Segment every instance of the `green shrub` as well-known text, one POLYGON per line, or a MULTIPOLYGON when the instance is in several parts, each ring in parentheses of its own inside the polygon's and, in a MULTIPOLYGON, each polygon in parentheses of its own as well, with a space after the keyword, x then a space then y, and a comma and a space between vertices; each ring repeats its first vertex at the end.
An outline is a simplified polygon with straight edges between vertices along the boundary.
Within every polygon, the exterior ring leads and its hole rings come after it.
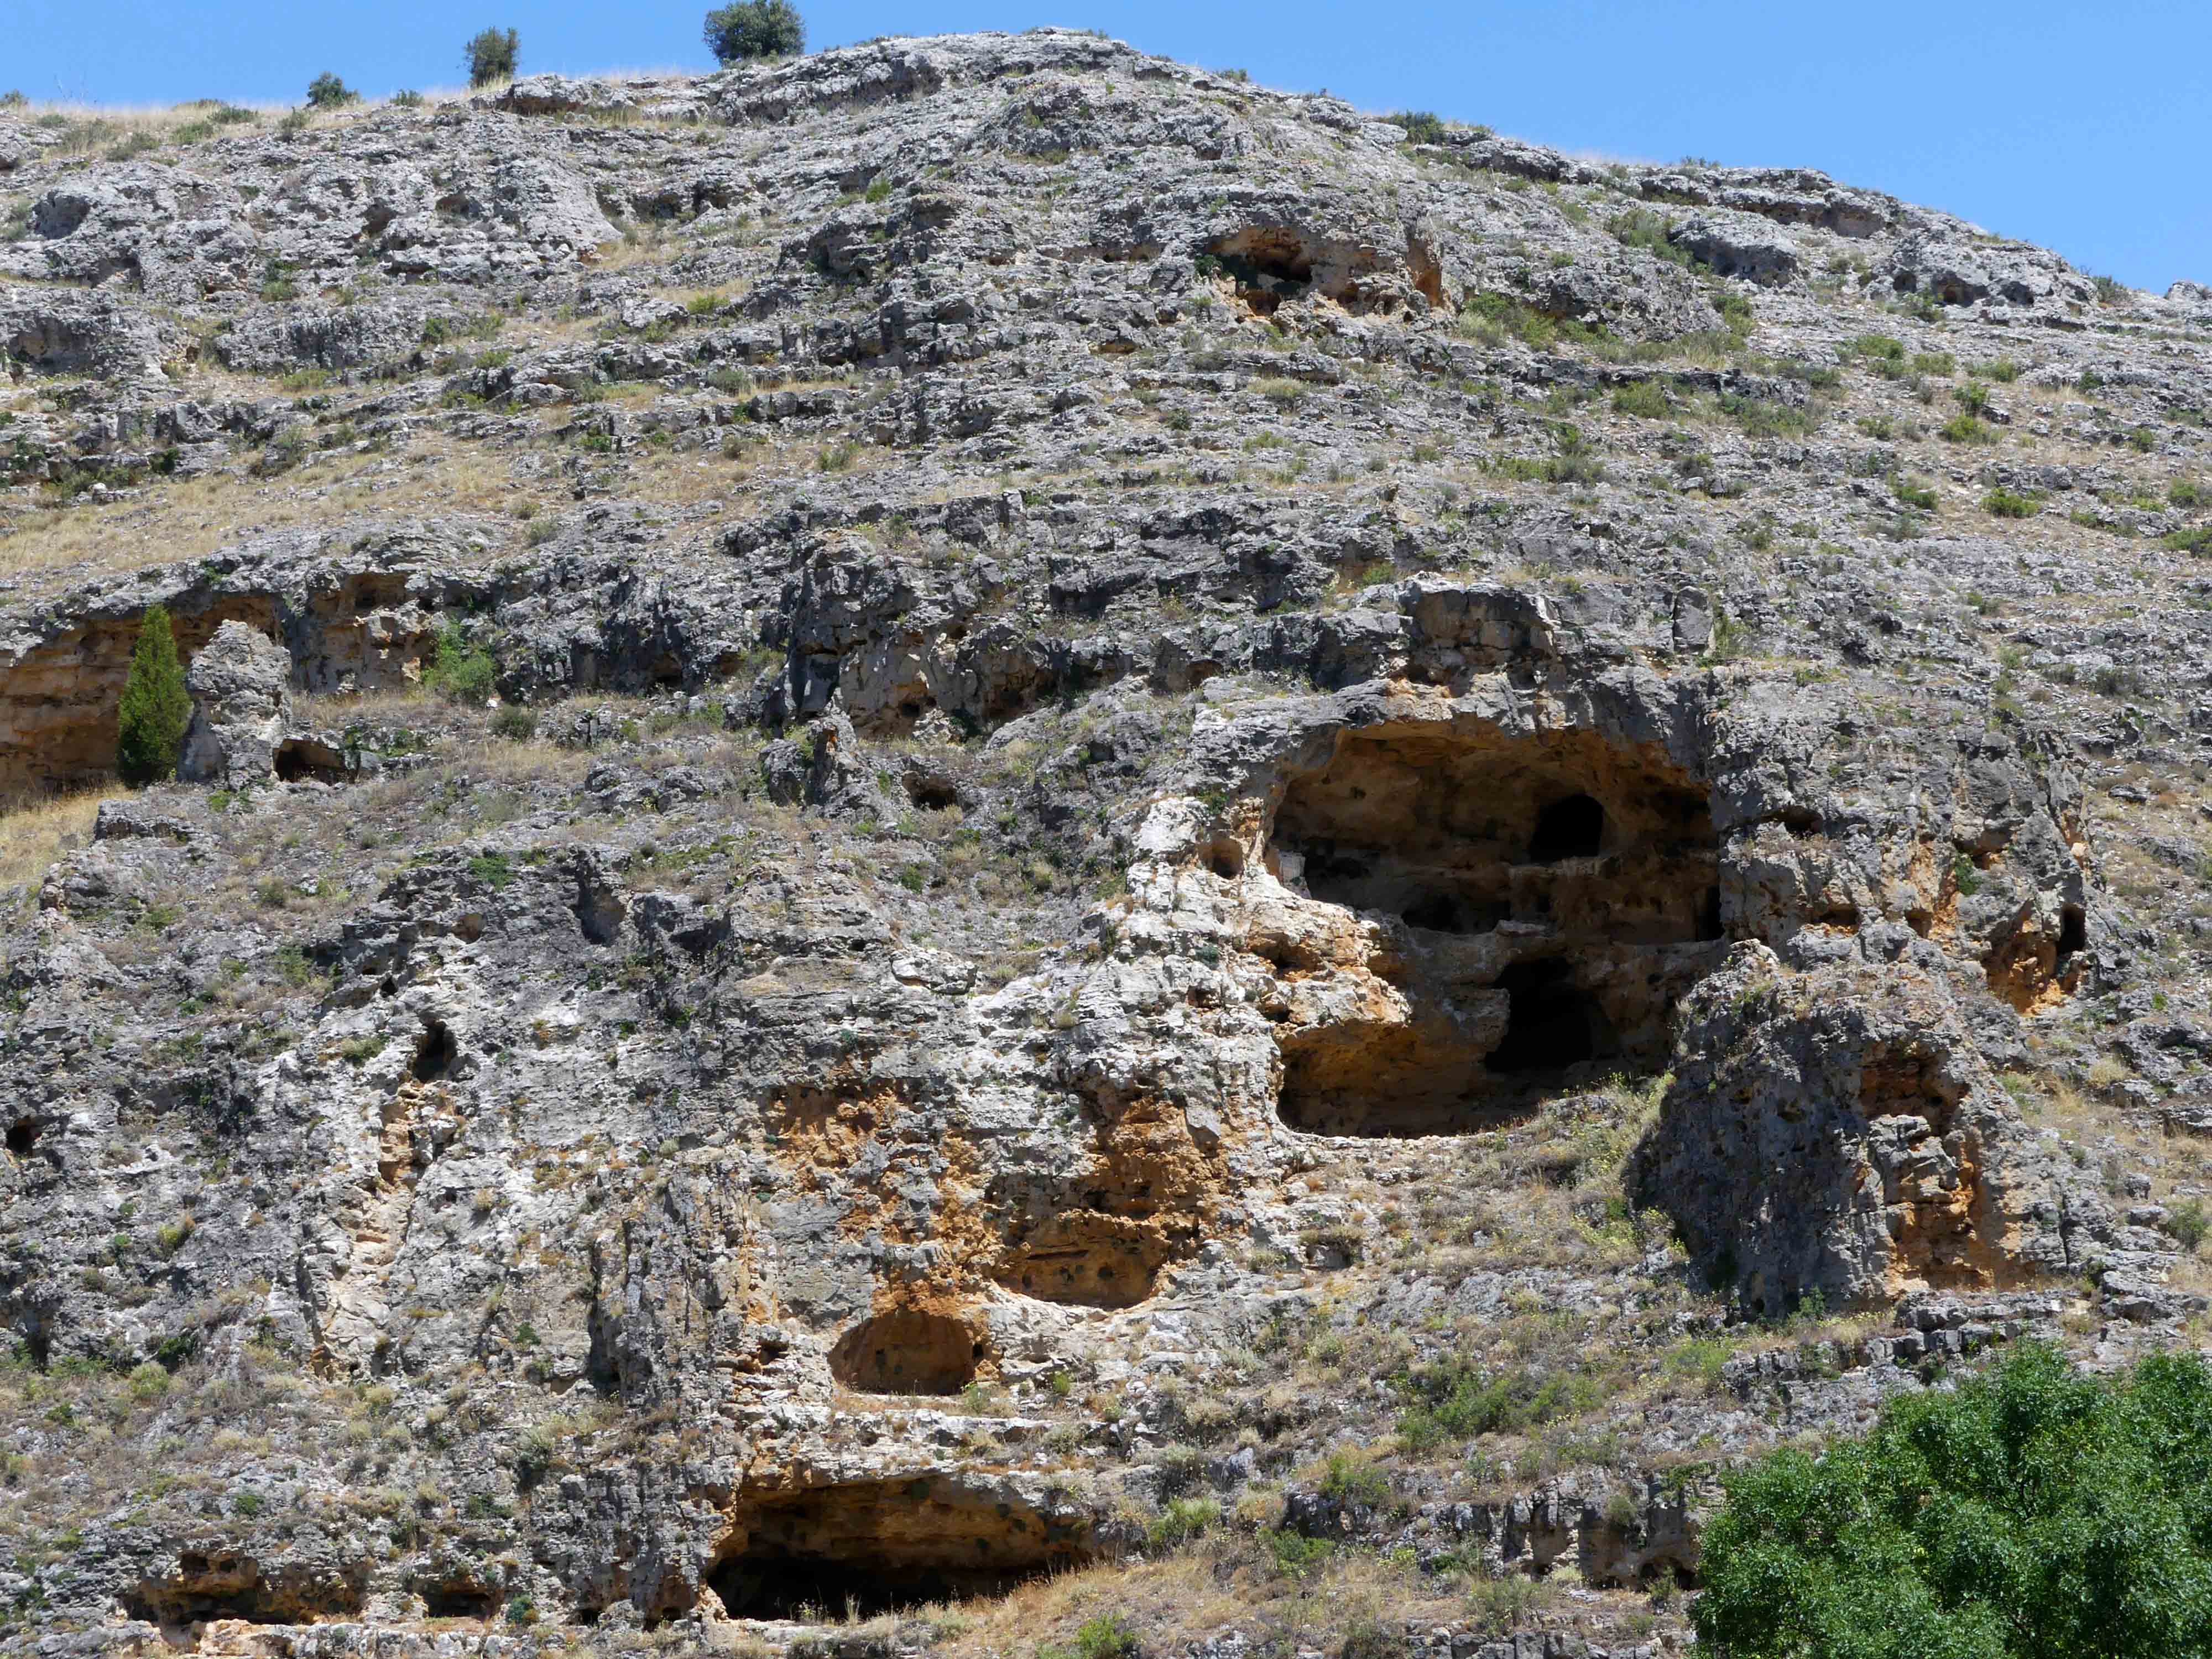
POLYGON ((2041 511, 2041 500, 2032 492, 2021 493, 1997 487, 1986 493, 1982 503, 1985 511, 1996 517, 2021 520, 2033 516, 2041 511))
POLYGON ((2016 381, 2021 372, 2020 365, 2008 357, 2001 357, 1990 362, 1978 366, 1973 372, 1981 376, 2002 383, 2009 383, 2016 381))
POLYGON ((1905 506, 1923 511, 1934 510, 1939 502, 1937 495, 1933 487, 1913 483, 1909 477, 1900 475, 1893 481, 1893 491, 1899 501, 1905 506))
POLYGON ((1447 131, 1446 123, 1432 112, 1401 111, 1385 117, 1385 120, 1406 129, 1408 143, 1435 144, 1443 143, 1447 131))
POLYGON ((1329 1454, 1319 1486, 1321 1496, 1337 1501, 1376 1508, 1388 1501, 1392 1491, 1385 1472, 1364 1458, 1340 1451, 1329 1454))
POLYGON ((495 715, 491 723, 494 734, 511 741, 526 741, 535 736, 538 724, 536 712, 524 706, 508 704, 502 707, 495 715))
POLYGON ((798 54, 805 51, 805 31, 802 19, 789 0, 738 0, 706 14, 703 40, 721 64, 798 54))
POLYGON ((143 620, 118 707, 117 757, 118 775, 126 784, 142 787, 173 777, 191 709, 177 653, 169 616, 164 605, 151 605, 143 620))
POLYGON ((498 852, 491 852, 472 856, 468 861, 468 868, 472 877, 495 890, 502 889, 514 881, 515 874, 508 854, 498 852))
POLYGON ((1203 1534, 1219 1522, 1222 1511, 1218 1501, 1209 1498, 1185 1498, 1172 1499, 1146 1528, 1146 1546, 1155 1553, 1176 1547, 1203 1534))
POLYGON ((501 81, 513 80, 517 73, 519 62, 519 36, 514 28, 488 27, 469 40, 465 46, 465 64, 471 88, 479 88, 501 81))
POLYGON ((422 93, 412 89, 404 88, 393 93, 389 101, 395 106, 411 108, 422 106, 425 101, 422 93))
POLYGON ((1644 380, 1621 386, 1613 392, 1611 405, 1616 412, 1644 418, 1666 418, 1672 411, 1672 404, 1663 386, 1657 380, 1644 380))
POLYGON ((2212 556, 2212 526, 2194 526, 2173 532, 2161 538, 2163 545, 2172 550, 2187 552, 2198 556, 2212 556))
POLYGON ((483 647, 467 641, 456 623, 447 623, 439 629, 434 659, 422 674, 425 683, 452 700, 481 705, 493 692, 497 672, 495 661, 483 647))
POLYGON ((1819 420, 1809 410, 1774 400, 1725 392, 1720 398, 1721 407, 1748 437, 1773 438, 1808 435, 1816 428, 1819 420))
POLYGON ((1093 1617, 1079 1627, 1072 1644, 1042 1644, 1036 1649, 1036 1659, 1136 1659, 1143 1649, 1136 1632, 1120 1615, 1109 1613, 1093 1617))
POLYGON ((2165 1224, 2166 1231, 2189 1250, 2194 1252, 2201 1246, 2209 1232, 2212 1232, 2212 1214, 2208 1214, 2207 1206, 2201 1198, 2192 1197, 2169 1207, 2165 1224))
POLYGON ((335 74, 326 71, 317 76, 310 83, 307 94, 307 105, 314 109, 337 109, 358 101, 359 94, 351 89, 335 74))
POLYGON ((1790 1449, 1724 1478, 1727 1498, 1703 1535, 1702 1594, 1692 1612, 1701 1650, 1742 1659, 1803 1656, 1810 1659, 2136 1659, 2212 1651, 2212 1534, 2205 1504, 2212 1486, 2212 1372, 2199 1356, 2156 1356, 2110 1382, 2075 1373, 2054 1349, 2026 1345, 1994 1373, 1956 1389, 1894 1396, 1867 1437, 1832 1443, 1817 1460, 1790 1449))
POLYGON ((1601 1392, 1594 1379, 1579 1374, 1516 1370, 1492 1376, 1464 1361, 1449 1360, 1416 1369, 1399 1381, 1400 1392, 1411 1402, 1398 1421, 1399 1439, 1408 1451, 1419 1454, 1443 1443, 1462 1441, 1486 1433, 1518 1431, 1586 1412, 1596 1404, 1601 1392))
POLYGON ((1687 252, 1668 240, 1673 223, 1663 216, 1652 210, 1639 208, 1629 210, 1608 220, 1606 229, 1623 246, 1644 250, 1663 259, 1686 266, 1692 263, 1687 252))
POLYGON ((2193 508, 2212 503, 2212 489, 2193 479, 2177 479, 2169 488, 2166 497, 2172 506, 2182 508, 2193 508))
POLYGON ((1938 434, 1946 441, 1954 443, 1995 443, 1994 429, 1970 412, 1962 412, 1952 418, 1938 429, 1938 434))

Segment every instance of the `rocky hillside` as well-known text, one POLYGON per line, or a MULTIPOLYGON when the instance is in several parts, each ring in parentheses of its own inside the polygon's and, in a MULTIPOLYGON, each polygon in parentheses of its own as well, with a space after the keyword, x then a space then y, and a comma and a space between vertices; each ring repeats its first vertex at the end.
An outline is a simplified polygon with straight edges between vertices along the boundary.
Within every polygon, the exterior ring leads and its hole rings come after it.
POLYGON ((1423 116, 1387 118, 1054 30, 869 44, 696 80, 530 78, 485 97, 292 118, 201 106, 129 131, 59 112, 0 112, 0 1649, 399 1659, 706 1645, 744 1654, 1553 1659, 1676 1649, 1718 1470, 1777 1443, 1819 1440, 2023 1334, 2102 1365, 2204 1337, 2212 736, 2212 290, 2139 294, 1964 222, 1809 172, 1599 165, 1423 116), (131 794, 113 783, 118 697, 143 616, 172 614, 197 705, 178 782, 131 794))

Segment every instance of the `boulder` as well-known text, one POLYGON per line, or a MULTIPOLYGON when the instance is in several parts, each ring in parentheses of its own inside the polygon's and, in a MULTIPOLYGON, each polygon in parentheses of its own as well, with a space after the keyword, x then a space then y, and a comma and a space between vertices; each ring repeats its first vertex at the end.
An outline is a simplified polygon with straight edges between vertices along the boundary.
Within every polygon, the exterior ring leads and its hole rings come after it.
POLYGON ((2047 1273, 2077 1272, 2094 1249, 2114 1240, 2116 1218, 2094 1171, 2081 1170, 2021 1121, 1975 1046, 1945 977, 1916 963, 1839 963, 1792 976, 1764 945, 1738 945, 1725 965, 1682 1000, 1673 1083, 1630 1169, 1633 1199, 1672 1218, 1702 1278, 1756 1316, 1776 1316, 1817 1291, 1829 1308, 1881 1305, 1914 1290, 2002 1290, 2047 1273))
POLYGON ((288 652, 245 623, 226 620, 191 663, 185 679, 194 706, 179 761, 179 777, 185 781, 235 787, 272 778, 291 714, 289 690, 291 661, 288 652))

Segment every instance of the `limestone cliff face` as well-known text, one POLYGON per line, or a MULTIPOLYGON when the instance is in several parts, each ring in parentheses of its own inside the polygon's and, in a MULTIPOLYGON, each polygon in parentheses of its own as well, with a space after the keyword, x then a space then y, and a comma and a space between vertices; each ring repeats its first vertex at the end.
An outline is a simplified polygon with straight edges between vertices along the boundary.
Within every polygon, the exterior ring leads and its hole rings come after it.
POLYGON ((0 787, 9 790, 0 958, 0 1478, 9 1481, 0 1639, 49 1652, 432 1653, 643 1640, 881 1644, 821 1628, 848 1610, 907 1620, 885 1642, 1001 1652, 1126 1600, 1158 1651, 1344 1645, 1316 1607, 1380 1607, 1408 1652, 1489 1656, 1454 1574, 1578 1571, 1598 1599, 1514 1650, 1644 1652, 1642 1589, 1695 1582, 1698 1522, 1718 1459, 1840 1426, 1985 1345, 2032 1330, 2120 1360, 2201 1310, 2190 1218, 2208 1182, 2202 824, 2206 713, 2203 295, 2130 295, 1955 220, 1803 171, 1595 166, 1468 127, 1431 131, 1047 30, 863 46, 713 76, 531 77, 494 96, 264 132, 248 122, 80 166, 58 127, 0 112, 1 291, 0 787), (197 702, 180 782, 98 802, 139 617, 171 612, 197 702), (1199 1559, 1239 1610, 1188 1593, 1199 1559))

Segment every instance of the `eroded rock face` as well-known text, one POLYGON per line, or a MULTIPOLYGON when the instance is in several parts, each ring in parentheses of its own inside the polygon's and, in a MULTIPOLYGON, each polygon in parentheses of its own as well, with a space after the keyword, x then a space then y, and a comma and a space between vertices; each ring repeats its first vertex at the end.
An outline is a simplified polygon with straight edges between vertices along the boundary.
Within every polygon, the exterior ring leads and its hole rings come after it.
POLYGON ((276 775, 287 728, 291 722, 290 654, 253 628, 235 620, 224 622, 192 658, 185 676, 193 707, 178 768, 181 781, 236 788, 266 781, 276 775))
POLYGON ((1759 1313, 1786 1312, 1816 1291, 1832 1306, 1879 1306, 1913 1291, 2008 1289, 2045 1276, 2075 1273, 2115 1239, 2115 1214, 2101 1188, 2022 1121, 1964 1027, 1937 951, 1892 927, 1898 959, 1827 966, 1793 975, 1762 945, 1745 945, 1692 993, 1682 1011, 1673 1085, 1635 1166, 1639 1197, 1679 1224, 1701 1270, 1759 1313))
POLYGON ((0 119, 0 795, 63 793, 109 780, 116 703, 147 607, 162 604, 191 667, 194 782, 101 806, 64 803, 5 849, 37 868, 0 894, 0 1436, 52 1516, 0 1589, 62 1659, 199 1642, 204 1654, 523 1659, 556 1639, 793 1641, 793 1616, 996 1592, 1139 1547, 1176 1497, 1373 1547, 1375 1559, 1539 1573, 1572 1563, 1593 1586, 1694 1581, 1699 1494, 1651 1471, 1850 1425, 1890 1393, 2025 1329, 2172 1335, 2191 1292, 2159 1283, 2185 1226, 2117 1147, 2049 1109, 2121 1064, 2105 1103, 2192 1135, 2211 1054, 2186 890, 2202 860, 2201 292, 2118 296, 1949 217, 1800 170, 1604 166, 1475 131, 1380 119, 1070 31, 883 41, 702 77, 533 76, 511 89, 181 139, 155 162, 54 157, 52 130, 0 119), (1522 1389, 1582 1418, 1420 1451, 1416 1375, 1522 1389), (1719 1363, 1747 1321, 1903 1300, 1895 1333, 1719 1363), (1309 1492, 1307 1471, 1346 1446, 1389 1447, 1388 1502, 1309 1492), (446 639, 495 663, 496 712, 422 684, 446 639), (2002 433, 1993 449, 1924 429, 1948 382, 2002 433), (2166 831, 2114 855, 2112 803, 2159 801, 2166 831), (1992 487, 2051 491, 2054 511, 2001 522, 1992 487))

